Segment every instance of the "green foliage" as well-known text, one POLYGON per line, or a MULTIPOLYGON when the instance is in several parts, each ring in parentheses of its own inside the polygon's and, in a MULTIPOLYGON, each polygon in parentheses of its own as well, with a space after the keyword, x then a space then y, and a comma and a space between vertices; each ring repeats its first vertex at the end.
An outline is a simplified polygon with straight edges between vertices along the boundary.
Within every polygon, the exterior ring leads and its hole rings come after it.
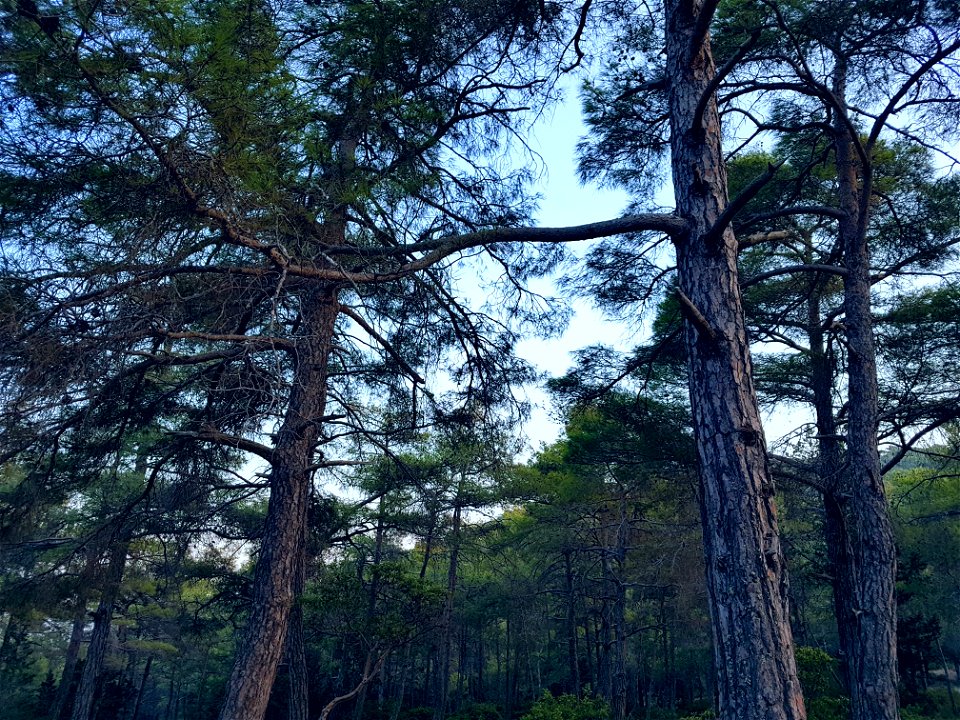
POLYGON ((604 700, 587 698, 579 699, 573 695, 566 695, 554 696, 546 690, 542 697, 537 701, 533 705, 521 720, 607 720, 610 712, 609 706, 604 700))
POLYGON ((839 683, 839 671, 838 662, 826 652, 819 648, 801 646, 796 648, 795 654, 799 678, 806 698, 829 697, 835 697, 842 693, 842 689, 839 683))
POLYGON ((849 698, 843 697, 817 697, 809 699, 805 699, 808 720, 845 720, 849 718, 850 708, 850 703, 849 698))
POLYGON ((500 711, 496 705, 492 703, 473 703, 453 714, 449 716, 449 720, 501 720, 502 716, 500 711))
POLYGON ((798 672, 810 720, 843 720, 849 716, 849 699, 843 696, 843 691, 840 683, 838 662, 826 652, 819 648, 801 646, 796 648, 796 659, 798 672))
POLYGON ((677 720, 712 720, 716 717, 714 711, 709 709, 702 712, 694 714, 690 714, 679 717, 677 720))

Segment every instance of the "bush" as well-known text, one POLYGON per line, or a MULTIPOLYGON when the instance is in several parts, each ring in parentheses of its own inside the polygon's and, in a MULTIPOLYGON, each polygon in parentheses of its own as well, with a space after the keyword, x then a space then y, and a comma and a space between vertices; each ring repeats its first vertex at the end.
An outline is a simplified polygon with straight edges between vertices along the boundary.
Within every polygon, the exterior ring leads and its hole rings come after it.
POLYGON ((850 704, 849 699, 845 697, 815 697, 806 701, 807 713, 807 720, 847 720, 850 710, 849 708, 850 704))
POLYGON ((573 695, 562 695, 554 697, 546 690, 541 699, 534 703, 527 714, 523 716, 522 720, 607 720, 609 716, 609 706, 601 699, 579 699, 573 695))
POLYGON ((497 706, 491 703, 476 703, 463 708, 456 713, 450 716, 450 720, 501 720, 501 714, 497 706))
POLYGON ((700 713, 684 716, 677 719, 679 720, 712 720, 716 717, 713 711, 709 709, 700 713))

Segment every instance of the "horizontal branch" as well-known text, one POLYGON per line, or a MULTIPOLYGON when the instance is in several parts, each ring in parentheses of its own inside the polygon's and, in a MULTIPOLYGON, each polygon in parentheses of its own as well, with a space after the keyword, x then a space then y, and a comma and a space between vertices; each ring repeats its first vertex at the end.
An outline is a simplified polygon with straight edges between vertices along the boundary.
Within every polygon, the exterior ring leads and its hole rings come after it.
POLYGON ((270 462, 274 459, 274 449, 261 443, 237 436, 227 434, 210 427, 206 427, 198 431, 183 431, 173 432, 174 436, 195 439, 237 449, 254 454, 270 462))
POLYGON ((846 276, 847 272, 846 268, 834 265, 822 264, 799 264, 786 266, 761 273, 746 279, 741 282, 741 287, 748 287, 768 279, 779 276, 804 272, 823 273, 832 274, 840 276, 846 276))
POLYGON ((383 257, 414 254, 421 252, 442 252, 447 255, 457 251, 498 243, 530 242, 534 243, 571 242, 593 239, 627 233, 648 231, 676 235, 687 231, 688 223, 677 215, 665 213, 645 213, 624 216, 619 218, 574 226, 546 228, 542 227, 504 227, 484 229, 457 235, 446 236, 398 246, 384 247, 333 246, 323 248, 328 255, 348 255, 366 257, 383 257))

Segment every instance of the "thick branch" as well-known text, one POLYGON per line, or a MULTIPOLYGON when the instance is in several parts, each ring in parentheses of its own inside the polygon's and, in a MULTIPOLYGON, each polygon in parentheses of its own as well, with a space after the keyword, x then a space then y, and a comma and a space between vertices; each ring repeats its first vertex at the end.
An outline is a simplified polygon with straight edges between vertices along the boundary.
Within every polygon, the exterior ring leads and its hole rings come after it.
POLYGON ((221 432, 211 427, 205 427, 198 431, 179 431, 172 434, 176 436, 195 439, 241 450, 254 454, 269 462, 273 462, 274 452, 273 448, 251 440, 221 432))

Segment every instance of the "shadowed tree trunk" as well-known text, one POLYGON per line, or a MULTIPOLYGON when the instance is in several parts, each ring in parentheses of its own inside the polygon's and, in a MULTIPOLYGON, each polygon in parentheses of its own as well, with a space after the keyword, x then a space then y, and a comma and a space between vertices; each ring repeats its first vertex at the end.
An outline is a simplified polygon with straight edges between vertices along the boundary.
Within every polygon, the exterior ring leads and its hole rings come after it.
POLYGON ((307 720, 309 712, 309 683, 303 623, 303 610, 300 601, 306 582, 305 556, 301 556, 294 580, 294 599, 290 617, 290 626, 288 632, 286 646, 288 669, 288 689, 287 720, 307 720))
MULTIPOLYGON (((865 235, 869 219, 869 205, 861 195, 870 192, 869 173, 855 149, 848 126, 838 111, 834 126, 840 205, 839 233, 847 272, 844 276, 844 317, 846 330, 848 403, 847 446, 846 459, 831 488, 831 506, 827 521, 831 523, 831 539, 842 543, 835 559, 835 589, 838 627, 846 662, 853 720, 898 720, 898 702, 896 653, 896 600, 895 596, 896 550, 882 481, 877 436, 879 422, 876 355, 871 306, 870 254, 865 235)), ((846 65, 839 58, 833 89, 837 97, 845 97, 846 65)))
POLYGON ((568 548, 563 551, 565 576, 566 606, 567 656, 569 678, 569 692, 580 698, 582 693, 579 668, 578 627, 576 621, 576 599, 573 578, 573 572, 571 558, 572 551, 568 548))
POLYGON ((434 714, 434 720, 442 720, 446 715, 449 698, 451 659, 451 650, 453 630, 453 612, 458 576, 458 565, 460 545, 460 529, 462 508, 459 489, 456 495, 453 511, 446 595, 446 599, 443 611, 440 646, 440 656, 437 666, 437 678, 438 696, 434 714))
POLYGON ((103 590, 94 618, 92 633, 70 720, 88 720, 92 718, 112 623, 114 606, 119 592, 127 559, 128 541, 114 541, 111 545, 108 554, 108 568, 103 590))
POLYGON ((684 0, 666 0, 666 47, 673 178, 678 214, 692 223, 690 233, 675 238, 680 301, 684 312, 691 401, 700 467, 700 490, 708 591, 714 639, 719 717, 725 720, 798 720, 806 716, 796 670, 787 601, 786 576, 774 502, 774 487, 767 465, 765 445, 757 404, 738 282, 736 238, 727 224, 716 226, 727 204, 725 167, 721 150, 720 124, 711 83, 716 73, 709 44, 709 23, 715 5, 684 0))
POLYGON ((283 423, 278 432, 270 478, 270 501, 254 581, 254 595, 247 626, 228 685, 219 720, 260 720, 264 715, 285 643, 289 618, 295 599, 295 582, 304 553, 308 497, 313 460, 326 403, 328 361, 338 310, 335 288, 318 284, 304 293, 302 300, 302 330, 295 342, 295 368, 294 381, 283 423))

